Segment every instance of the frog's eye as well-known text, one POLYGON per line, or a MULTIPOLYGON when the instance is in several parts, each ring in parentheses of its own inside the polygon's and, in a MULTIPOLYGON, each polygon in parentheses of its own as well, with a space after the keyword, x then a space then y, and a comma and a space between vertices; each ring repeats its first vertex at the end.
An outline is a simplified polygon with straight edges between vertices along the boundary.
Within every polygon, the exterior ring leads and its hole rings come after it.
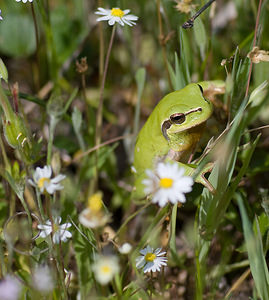
POLYGON ((170 121, 175 124, 182 124, 184 122, 186 118, 185 119, 185 114, 181 113, 176 113, 170 116, 170 121))

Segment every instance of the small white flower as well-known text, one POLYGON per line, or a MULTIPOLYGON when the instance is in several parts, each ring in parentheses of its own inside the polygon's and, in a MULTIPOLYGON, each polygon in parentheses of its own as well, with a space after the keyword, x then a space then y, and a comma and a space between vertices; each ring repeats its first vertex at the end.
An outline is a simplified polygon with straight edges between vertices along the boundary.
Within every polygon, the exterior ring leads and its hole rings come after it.
POLYGON ((18 300, 21 292, 21 283, 15 277, 8 275, 1 281, 0 282, 0 299, 3 300, 18 300))
POLYGON ((110 221, 111 217, 110 215, 105 213, 95 214, 90 208, 86 208, 80 213, 79 218, 79 222, 84 226, 88 228, 95 228, 102 227, 110 221))
POLYGON ((65 285, 68 287, 69 286, 71 281, 73 280, 75 276, 73 272, 68 270, 64 268, 65 278, 64 283, 65 281, 65 285))
POLYGON ((128 243, 124 243, 123 245, 118 248, 118 249, 121 254, 126 254, 130 253, 130 252, 132 249, 132 245, 128 243))
POLYGON ((138 19, 138 17, 134 15, 129 15, 127 14, 131 11, 129 9, 123 10, 122 10, 119 8, 106 9, 99 7, 97 12, 94 13, 103 17, 97 18, 98 23, 100 21, 108 21, 108 24, 112 26, 117 22, 118 23, 122 26, 124 26, 124 24, 126 24, 130 26, 136 25, 137 24, 133 21, 137 21, 138 19))
POLYGON ((1 15, 2 11, 1 13, 1 8, 0 10, 0 20, 4 20, 3 19, 1 15))
POLYGON ((20 0, 16 0, 16 2, 21 2, 22 1, 23 3, 27 3, 29 1, 29 2, 33 2, 33 0, 20 0))
POLYGON ((34 270, 33 275, 33 287, 37 290, 43 293, 48 293, 52 291, 54 287, 54 284, 52 275, 50 270, 48 266, 44 265, 46 266, 39 266, 34 270))
POLYGON ((148 245, 147 247, 139 251, 143 255, 136 258, 136 268, 140 268, 144 267, 143 271, 145 272, 143 273, 149 272, 153 272, 160 271, 161 267, 167 265, 167 258, 163 256, 164 254, 165 256, 166 252, 161 252, 162 250, 160 247, 155 250, 151 247, 148 245))
POLYGON ((88 200, 87 208, 86 208, 80 213, 79 218, 80 223, 84 226, 88 228, 94 228, 101 227, 108 223, 109 222, 111 217, 109 213, 105 212, 104 209, 102 198, 102 194, 101 192, 97 192, 89 197, 88 200))
POLYGON ((111 281, 114 276, 118 273, 120 269, 119 267, 118 258, 114 256, 99 256, 92 267, 95 275, 96 280, 102 285, 105 285, 111 281))
POLYGON ((64 242, 65 242, 70 238, 72 237, 72 233, 67 230, 67 228, 71 227, 71 223, 65 223, 61 225, 60 226, 61 221, 61 217, 57 217, 52 221, 54 221, 52 226, 50 219, 45 222, 45 224, 40 224, 36 227, 41 230, 40 235, 40 237, 44 238, 51 234, 52 232, 53 238, 53 242, 57 244, 61 241, 64 242))
POLYGON ((52 173, 52 171, 51 166, 46 166, 43 168, 37 167, 33 175, 33 177, 34 181, 30 179, 29 178, 28 182, 35 187, 36 187, 41 191, 39 192, 43 193, 45 189, 49 194, 53 194, 55 191, 63 189, 63 187, 59 182, 63 180, 66 176, 61 174, 57 175, 55 178, 51 179, 52 173))
POLYGON ((148 177, 141 182, 146 186, 144 190, 145 194, 153 194, 152 202, 157 203, 162 207, 166 205, 169 201, 174 204, 178 202, 185 203, 186 199, 184 194, 190 192, 192 189, 193 181, 192 177, 188 176, 184 176, 185 168, 180 168, 177 163, 165 163, 161 162, 157 164, 156 170, 156 174, 147 168, 146 173, 148 177))

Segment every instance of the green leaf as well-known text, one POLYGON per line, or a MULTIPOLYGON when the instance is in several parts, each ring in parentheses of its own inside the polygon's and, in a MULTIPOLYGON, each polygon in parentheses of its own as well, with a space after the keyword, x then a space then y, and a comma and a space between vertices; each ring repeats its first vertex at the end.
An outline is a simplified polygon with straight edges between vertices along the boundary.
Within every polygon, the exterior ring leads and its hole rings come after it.
MULTIPOLYGON (((237 156, 237 146, 240 140, 238 136, 234 136, 235 142, 232 152, 230 161, 227 161, 227 166, 225 174, 222 168, 218 164, 215 172, 210 174, 209 181, 211 176, 216 176, 217 183, 216 190, 217 190, 216 195, 212 195, 205 189, 203 193, 204 198, 201 204, 200 213, 200 230, 204 239, 211 238, 213 233, 217 230, 218 226, 223 218, 230 202, 241 179, 246 172, 252 156, 258 142, 260 136, 258 136, 254 142, 246 151, 244 160, 243 164, 233 182, 229 185, 234 168, 235 161, 237 156)), ((211 183, 214 185, 214 180, 212 179, 211 183)), ((228 145, 232 145, 231 140, 228 145)), ((233 135, 230 136, 232 139, 233 135)), ((225 142, 228 144, 228 141, 225 142)))
POLYGON ((268 93, 268 82, 267 80, 262 83, 255 89, 254 89, 249 98, 249 103, 248 101, 249 107, 246 117, 245 116, 246 121, 246 125, 250 124, 255 120, 266 103, 268 103, 269 97, 266 98, 266 97, 268 93))
POLYGON ((205 59, 206 45, 207 40, 205 28, 202 19, 199 17, 195 20, 193 28, 194 30, 194 35, 197 46, 199 47, 202 60, 204 60, 205 59))
POLYGON ((184 76, 185 80, 185 84, 187 84, 191 83, 190 71, 189 70, 189 65, 191 65, 192 59, 191 48, 190 48, 188 36, 186 30, 183 30, 181 27, 179 32, 180 50, 180 59, 181 57, 180 63, 180 67, 184 76))
POLYGON ((173 207, 171 217, 171 222, 170 235, 170 239, 169 244, 172 257, 174 262, 179 263, 179 258, 177 253, 176 244, 176 228, 177 210, 177 202, 173 207))
POLYGON ((139 68, 136 73, 135 76, 136 83, 138 88, 138 99, 141 99, 143 90, 144 88, 146 76, 146 72, 145 68, 139 68))
POLYGON ((92 273, 93 256, 95 255, 95 251, 93 245, 95 244, 95 240, 91 231, 91 230, 83 228, 80 224, 79 227, 76 226, 77 231, 75 233, 73 237, 73 243, 75 252, 75 256, 77 264, 79 277, 79 283, 81 295, 81 299, 86 299, 94 283, 93 272, 92 273))
POLYGON ((237 113, 240 106, 244 97, 248 80, 249 69, 250 65, 250 61, 248 58, 242 59, 240 59, 240 57, 239 48, 237 47, 235 54, 233 63, 232 76, 233 87, 229 95, 230 99, 229 106, 229 111, 231 115, 231 118, 234 118, 237 113))
POLYGON ((239 207, 242 220, 243 224, 243 229, 249 260, 251 272, 259 295, 263 300, 269 300, 269 275, 268 270, 263 252, 263 248, 262 241, 259 224, 257 218, 255 218, 256 225, 257 229, 257 233, 255 234, 252 229, 252 227, 247 215, 246 210, 244 206, 242 197, 239 193, 236 196, 239 207))
POLYGON ((72 121, 73 127, 76 133, 78 133, 80 131, 82 122, 82 115, 80 111, 79 111, 77 107, 75 107, 72 113, 72 121))

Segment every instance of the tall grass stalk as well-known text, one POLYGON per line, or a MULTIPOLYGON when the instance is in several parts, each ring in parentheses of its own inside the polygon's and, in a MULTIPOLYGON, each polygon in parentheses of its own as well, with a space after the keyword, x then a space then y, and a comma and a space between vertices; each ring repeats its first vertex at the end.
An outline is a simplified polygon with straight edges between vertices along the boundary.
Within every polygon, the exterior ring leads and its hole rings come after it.
MULTIPOLYGON (((110 56, 113 43, 115 35, 116 28, 115 24, 112 29, 111 35, 109 43, 105 61, 104 70, 102 77, 100 89, 100 94, 97 112, 96 120, 95 141, 95 146, 100 146, 101 140, 102 131, 103 117, 103 111, 104 95, 104 91, 106 79, 109 63, 110 56)), ((91 194, 97 188, 98 180, 98 148, 95 153, 96 161, 95 165, 94 176, 91 186, 91 194)))

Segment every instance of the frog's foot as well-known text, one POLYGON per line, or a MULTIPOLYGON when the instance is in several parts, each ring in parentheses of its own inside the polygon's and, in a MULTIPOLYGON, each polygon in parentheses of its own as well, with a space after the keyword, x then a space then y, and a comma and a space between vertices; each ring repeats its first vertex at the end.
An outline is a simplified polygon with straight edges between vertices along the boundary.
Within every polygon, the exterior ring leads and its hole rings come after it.
POLYGON ((215 163, 208 163, 198 175, 195 180, 196 182, 200 183, 206 187, 213 195, 214 193, 215 195, 216 191, 212 184, 205 178, 205 174, 212 171, 214 164, 215 163))

